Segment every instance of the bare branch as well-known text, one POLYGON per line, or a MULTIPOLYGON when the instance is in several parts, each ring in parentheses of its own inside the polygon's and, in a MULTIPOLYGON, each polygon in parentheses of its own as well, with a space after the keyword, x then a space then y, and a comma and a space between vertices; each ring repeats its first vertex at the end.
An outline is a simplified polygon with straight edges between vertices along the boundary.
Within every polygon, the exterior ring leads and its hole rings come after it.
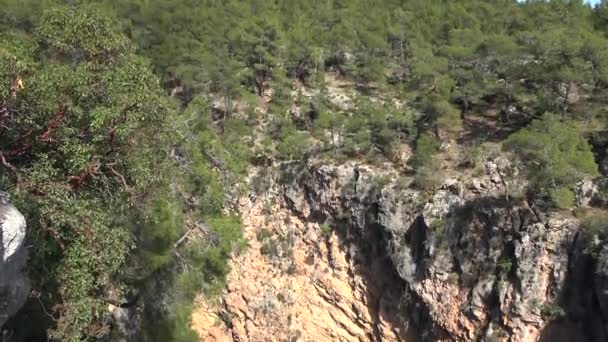
POLYGON ((120 179, 124 187, 129 191, 129 187, 126 181, 124 176, 113 168, 111 165, 109 168, 112 174, 120 179))
POLYGON ((0 151, 0 163, 4 166, 10 170, 15 174, 17 181, 17 187, 18 189, 21 182, 21 177, 18 171, 17 172, 17 168, 8 162, 5 157, 3 151, 0 151))

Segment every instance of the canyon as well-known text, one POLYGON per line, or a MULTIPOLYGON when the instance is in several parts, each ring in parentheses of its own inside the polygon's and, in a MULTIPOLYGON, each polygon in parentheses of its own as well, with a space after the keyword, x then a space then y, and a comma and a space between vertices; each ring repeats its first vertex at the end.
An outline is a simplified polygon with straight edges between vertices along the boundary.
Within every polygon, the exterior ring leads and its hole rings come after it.
MULTIPOLYGON (((355 162, 340 164, 324 161, 285 165, 263 172, 263 176, 273 180, 265 192, 242 199, 239 206, 249 247, 241 254, 232 258, 227 291, 217 303, 203 303, 193 316, 193 327, 204 341, 588 341, 605 341, 608 315, 605 247, 595 254, 589 252, 595 244, 582 230, 579 221, 569 213, 531 208, 525 200, 507 201, 504 188, 514 191, 524 186, 516 176, 507 181, 503 175, 517 173, 506 158, 486 158, 482 174, 475 177, 448 180, 433 194, 408 188, 409 177, 401 175, 389 165, 373 165, 355 162)), ((578 201, 583 204, 598 200, 595 184, 580 184, 578 201)))

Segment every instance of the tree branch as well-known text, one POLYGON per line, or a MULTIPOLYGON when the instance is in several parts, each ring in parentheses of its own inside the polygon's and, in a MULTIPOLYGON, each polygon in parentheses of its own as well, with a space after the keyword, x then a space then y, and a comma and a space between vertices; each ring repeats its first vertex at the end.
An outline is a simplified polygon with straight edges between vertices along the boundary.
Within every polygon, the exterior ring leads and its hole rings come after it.
POLYGON ((128 191, 129 191, 129 187, 126 181, 124 176, 113 168, 112 166, 109 166, 109 169, 113 175, 120 179, 123 185, 126 189, 128 191))
POLYGON ((17 184, 16 185, 17 189, 18 189, 21 182, 21 177, 18 171, 17 172, 17 168, 8 162, 5 157, 3 151, 0 151, 0 163, 5 167, 12 171, 15 175, 17 180, 17 184))

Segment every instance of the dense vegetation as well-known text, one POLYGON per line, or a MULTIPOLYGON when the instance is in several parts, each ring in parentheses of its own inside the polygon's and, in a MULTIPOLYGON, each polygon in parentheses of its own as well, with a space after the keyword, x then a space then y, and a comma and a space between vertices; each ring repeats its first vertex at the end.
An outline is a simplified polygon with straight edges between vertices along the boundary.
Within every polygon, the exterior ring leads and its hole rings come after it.
POLYGON ((194 297, 202 291, 211 298, 223 289, 229 254, 244 247, 239 220, 230 214, 249 165, 322 155, 334 158, 386 158, 397 162, 402 145, 412 145, 415 154, 408 165, 416 172, 415 185, 432 190, 436 154, 444 142, 455 139, 465 147, 475 144, 465 132, 482 131, 475 139, 505 140, 504 149, 518 155, 529 178, 530 199, 547 199, 554 207, 572 207, 574 185, 580 178, 597 176, 597 166, 588 141, 606 135, 608 82, 608 7, 591 8, 580 0, 531 1, 497 0, 272 1, 14 0, 0 0, 0 74, 0 188, 11 192, 28 219, 32 254, 30 264, 35 289, 54 317, 48 332, 54 340, 77 341, 106 333, 103 317, 108 293, 139 287, 153 277, 172 277, 166 291, 172 294, 160 320, 147 326, 146 341, 193 341, 197 337, 187 326, 194 297), (358 94, 348 106, 337 105, 327 90, 335 78, 353 83, 358 94), (202 231, 202 237, 176 246, 182 235, 202 231), (483 113, 494 113, 493 128, 479 125, 489 122, 483 113))

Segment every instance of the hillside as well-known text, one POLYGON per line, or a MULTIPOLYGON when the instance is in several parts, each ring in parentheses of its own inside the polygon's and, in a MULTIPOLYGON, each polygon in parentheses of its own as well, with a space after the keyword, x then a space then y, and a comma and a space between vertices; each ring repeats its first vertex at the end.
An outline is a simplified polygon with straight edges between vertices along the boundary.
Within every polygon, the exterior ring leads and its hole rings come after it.
MULTIPOLYGON (((608 6, 590 7, 581 0, 527 1, 504 0, 318 1, 280 1, 0 0, 0 188, 3 206, 21 212, 28 223, 16 257, 7 256, 0 265, 0 272, 20 281, 0 281, 2 341, 608 341, 608 125, 608 6)), ((14 225, 2 216, 1 251, 14 250, 14 225)))

